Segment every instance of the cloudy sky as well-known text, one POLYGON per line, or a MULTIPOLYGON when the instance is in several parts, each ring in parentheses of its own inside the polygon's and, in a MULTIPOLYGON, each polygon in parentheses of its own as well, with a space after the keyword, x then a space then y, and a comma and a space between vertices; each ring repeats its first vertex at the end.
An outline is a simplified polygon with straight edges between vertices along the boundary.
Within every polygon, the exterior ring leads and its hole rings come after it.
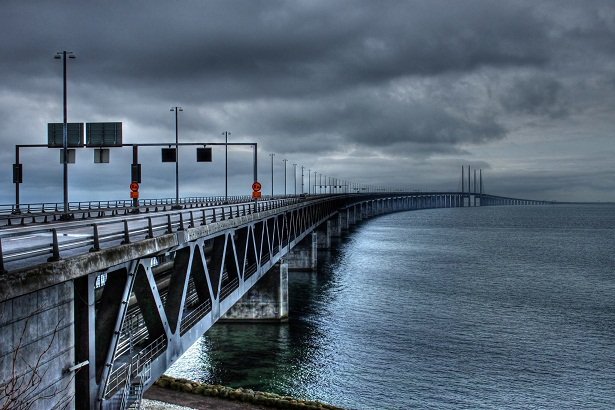
MULTIPOLYGON (((462 164, 483 169, 485 189, 488 193, 537 199, 615 201, 615 3, 611 0, 498 1, 448 0, 365 1, 317 0, 289 1, 10 1, 2 1, 0 79, 0 203, 14 202, 11 165, 15 160, 15 144, 46 144, 46 123, 62 121, 62 63, 52 57, 57 51, 72 50, 77 58, 68 62, 68 122, 123 121, 124 143, 173 142, 176 122, 171 107, 182 106, 179 118, 180 142, 223 142, 222 131, 231 131, 230 142, 258 142, 259 177, 267 194, 271 189, 271 156, 274 152, 274 186, 276 194, 283 192, 284 159, 288 159, 287 192, 294 192, 293 163, 304 166, 306 192, 309 171, 358 183, 422 190, 459 190, 462 164)), ((80 149, 69 171, 70 200, 129 198, 131 149, 115 148, 109 164, 94 164, 92 149, 80 149)), ((24 148, 20 152, 25 171, 20 202, 62 201, 62 170, 57 149, 24 148)), ((180 196, 224 194, 224 151, 214 148, 212 164, 195 163, 194 147, 180 149, 180 196)), ((141 148, 140 155, 143 171, 141 198, 174 196, 174 165, 160 162, 160 148, 141 148)), ((229 150, 229 194, 249 194, 252 177, 252 151, 233 146, 229 150)))

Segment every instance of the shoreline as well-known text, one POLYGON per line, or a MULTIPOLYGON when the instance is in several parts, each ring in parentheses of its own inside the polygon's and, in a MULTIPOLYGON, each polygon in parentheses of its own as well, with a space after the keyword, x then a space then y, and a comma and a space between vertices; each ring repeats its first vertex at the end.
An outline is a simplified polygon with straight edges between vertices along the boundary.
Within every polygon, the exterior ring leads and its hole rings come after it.
POLYGON ((145 398, 195 409, 239 409, 269 409, 273 408, 296 409, 344 410, 341 408, 317 401, 296 399, 292 397, 257 391, 251 389, 235 388, 196 382, 190 380, 162 375, 145 394, 145 398))

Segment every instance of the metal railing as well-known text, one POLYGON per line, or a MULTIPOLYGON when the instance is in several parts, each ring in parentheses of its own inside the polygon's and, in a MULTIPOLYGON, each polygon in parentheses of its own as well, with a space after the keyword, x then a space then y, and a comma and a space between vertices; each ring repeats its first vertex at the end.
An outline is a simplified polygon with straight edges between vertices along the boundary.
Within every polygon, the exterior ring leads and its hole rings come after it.
POLYGON ((165 351, 167 344, 166 335, 161 335, 144 348, 139 351, 127 361, 113 369, 109 376, 104 395, 105 398, 109 398, 122 388, 126 387, 128 382, 131 377, 136 376, 149 371, 146 367, 151 366, 151 362, 160 354, 165 351))
POLYGON ((269 210, 305 201, 306 198, 292 197, 294 198, 264 200, 256 202, 247 202, 218 206, 208 206, 196 209, 180 210, 153 215, 139 214, 120 219, 115 218, 94 223, 74 221, 51 225, 54 227, 36 226, 11 229, 0 229, 0 272, 6 271, 7 264, 18 261, 31 260, 33 264, 60 260, 66 256, 72 256, 158 236, 183 230, 188 227, 196 227, 251 214, 265 210, 269 210), (9 242, 14 246, 6 246, 9 242))
MULTIPOLYGON (((251 198, 248 196, 230 196, 227 198, 223 196, 209 196, 205 197, 190 197, 180 198, 179 202, 175 202, 175 198, 166 198, 138 199, 139 207, 162 205, 189 205, 195 203, 217 203, 221 204, 227 202, 231 203, 240 202, 245 202, 251 198)), ((63 202, 38 202, 34 203, 20 204, 18 208, 15 204, 0 204, 0 216, 37 213, 64 213, 63 202)), ((118 208, 134 208, 132 199, 118 199, 116 200, 78 201, 68 202, 69 210, 73 211, 96 210, 118 208)))

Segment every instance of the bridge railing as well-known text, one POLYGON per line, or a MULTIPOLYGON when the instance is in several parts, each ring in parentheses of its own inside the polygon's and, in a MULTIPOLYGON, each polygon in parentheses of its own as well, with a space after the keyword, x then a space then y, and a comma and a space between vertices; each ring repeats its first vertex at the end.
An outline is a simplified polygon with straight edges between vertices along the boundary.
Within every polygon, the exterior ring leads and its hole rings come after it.
POLYGON ((255 202, 247 202, 217 206, 208 206, 197 209, 180 210, 154 215, 140 214, 128 215, 120 220, 116 219, 91 223, 77 220, 49 226, 33 225, 11 230, 7 229, 0 230, 0 271, 6 271, 7 265, 12 264, 18 267, 59 260, 64 257, 72 256, 146 239, 195 227, 248 215, 265 210, 270 210, 304 201, 307 198, 297 197, 281 199, 272 199, 255 202))
MULTIPOLYGON (((138 207, 146 207, 166 205, 184 205, 196 203, 222 202, 245 202, 251 198, 248 196, 209 196, 205 197, 188 197, 180 198, 178 202, 173 198, 138 199, 138 207)), ((33 203, 20 204, 18 208, 15 204, 0 204, 0 216, 27 214, 56 213, 64 213, 63 203, 51 202, 37 202, 33 203)), ((115 200, 79 201, 69 202, 69 212, 89 211, 120 208, 134 208, 132 199, 119 199, 115 200)))

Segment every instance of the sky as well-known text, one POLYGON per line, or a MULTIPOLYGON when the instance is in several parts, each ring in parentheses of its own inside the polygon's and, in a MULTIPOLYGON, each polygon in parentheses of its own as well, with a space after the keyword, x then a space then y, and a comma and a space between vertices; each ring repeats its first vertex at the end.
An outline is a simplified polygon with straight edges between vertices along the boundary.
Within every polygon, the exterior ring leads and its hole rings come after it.
MULTIPOLYGON (((286 191, 294 194, 296 165, 297 192, 301 192, 301 166, 304 174, 304 189, 325 176, 364 185, 426 191, 460 191, 462 165, 482 170, 485 192, 496 195, 562 201, 615 201, 615 4, 612 0, 554 1, 431 0, 419 1, 328 0, 122 1, 3 1, 0 50, 0 203, 7 204, 16 200, 12 174, 16 144, 47 144, 47 122, 62 122, 62 62, 53 58, 57 51, 72 51, 77 58, 68 61, 68 122, 122 121, 124 144, 175 142, 175 106, 183 107, 178 117, 179 142, 200 143, 224 142, 223 131, 230 131, 229 142, 258 143, 258 177, 266 195, 271 193, 271 156, 273 152, 274 194, 283 194, 286 158, 286 191)), ((92 148, 80 148, 75 164, 69 165, 69 200, 129 199, 131 148, 112 148, 109 164, 94 164, 92 148)), ((23 177, 19 202, 63 202, 63 176, 57 148, 34 147, 20 149, 23 177)), ((179 196, 223 195, 225 190, 224 148, 215 146, 212 163, 196 163, 195 147, 182 147, 179 152, 179 196)), ((161 161, 160 147, 141 147, 139 157, 142 167, 141 198, 175 197, 175 166, 161 161)), ((250 147, 230 146, 228 153, 228 195, 250 195, 253 153, 250 147)))

